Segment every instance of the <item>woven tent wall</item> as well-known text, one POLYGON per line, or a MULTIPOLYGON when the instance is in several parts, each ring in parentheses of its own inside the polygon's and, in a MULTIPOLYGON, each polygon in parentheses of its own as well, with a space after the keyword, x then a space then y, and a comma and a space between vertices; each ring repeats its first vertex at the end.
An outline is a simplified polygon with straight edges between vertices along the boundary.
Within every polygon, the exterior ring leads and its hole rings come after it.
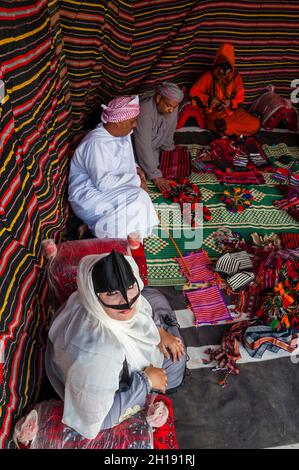
POLYGON ((41 254, 41 240, 47 238, 59 238, 65 226, 67 212, 66 201, 66 180, 71 145, 80 138, 91 113, 99 108, 100 104, 121 93, 142 93, 165 78, 189 86, 211 63, 219 44, 224 41, 233 42, 236 51, 238 68, 243 74, 249 103, 270 83, 277 85, 278 92, 289 98, 291 80, 298 78, 299 41, 297 24, 299 13, 299 6, 296 1, 280 2, 258 2, 254 1, 232 2, 173 0, 130 1, 114 0, 17 0, 2 0, 0 4, 0 77, 5 83, 6 93, 0 107, 1 118, 0 133, 0 240, 0 447, 13 447, 11 432, 15 421, 22 411, 36 396, 43 372, 43 362, 48 316, 46 304, 47 290, 43 260, 41 254), (5 359, 2 381, 1 368, 5 359))
POLYGON ((2 0, 0 7, 0 34, 1 79, 5 82, 6 93, 1 105, 0 164, 0 242, 1 250, 0 273, 0 352, 4 367, 0 388, 0 447, 12 447, 11 430, 15 419, 34 398, 41 380, 44 368, 43 361, 45 346, 45 326, 48 318, 46 304, 47 288, 41 253, 41 239, 57 237, 65 224, 65 191, 69 145, 70 107, 68 101, 68 86, 61 47, 62 42, 56 0, 48 4, 47 0, 10 2, 2 0))
POLYGON ((80 131, 91 111, 99 108, 100 104, 121 93, 142 93, 158 82, 165 79, 174 81, 180 85, 190 86, 201 73, 211 65, 219 44, 229 41, 234 45, 236 54, 236 64, 244 79, 246 91, 246 103, 252 102, 270 83, 276 86, 276 91, 286 97, 290 97, 292 80, 298 78, 299 40, 298 28, 299 6, 297 1, 243 1, 223 2, 219 1, 157 0, 146 1, 118 0, 85 2, 80 0, 61 0, 61 22, 64 35, 66 60, 68 69, 72 98, 74 126, 76 132, 80 131))

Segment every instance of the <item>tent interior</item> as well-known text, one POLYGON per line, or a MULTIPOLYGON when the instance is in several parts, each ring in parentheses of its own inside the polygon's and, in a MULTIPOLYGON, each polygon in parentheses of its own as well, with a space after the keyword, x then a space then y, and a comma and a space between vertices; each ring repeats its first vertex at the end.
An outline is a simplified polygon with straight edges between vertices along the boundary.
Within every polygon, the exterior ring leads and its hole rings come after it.
MULTIPOLYGON (((69 238, 70 209, 68 205, 67 183, 69 164, 74 150, 85 134, 100 121, 101 105, 116 96, 144 94, 166 79, 189 89, 200 75, 210 67, 220 44, 228 42, 234 45, 238 70, 242 75, 246 92, 244 106, 248 108, 271 84, 280 96, 290 99, 298 87, 299 36, 298 32, 299 6, 297 1, 251 1, 226 2, 203 0, 96 0, 88 2, 77 0, 2 0, 0 7, 0 90, 1 96, 0 165, 0 257, 0 448, 14 449, 13 426, 33 403, 55 397, 45 377, 44 359, 49 323, 53 314, 50 302, 46 260, 42 253, 42 240, 54 239, 57 244, 69 238)), ((182 293, 183 278, 174 259, 177 253, 164 238, 145 241, 150 285, 163 291, 176 314, 189 356, 189 365, 184 384, 171 398, 179 447, 187 449, 210 449, 265 448, 295 444, 298 440, 299 397, 297 391, 299 373, 297 356, 274 352, 259 359, 249 358, 240 361, 238 375, 229 374, 225 388, 217 384, 223 373, 200 360, 206 348, 221 344, 223 336, 242 316, 230 321, 196 325, 182 293)), ((235 227, 245 238, 254 232, 266 235, 285 233, 298 234, 298 219, 273 207, 273 201, 282 197, 268 173, 263 185, 251 187, 260 213, 246 224, 235 227)), ((211 209, 212 220, 207 223, 202 246, 212 258, 221 256, 213 241, 213 235, 219 228, 235 228, 230 218, 221 218, 224 210, 218 200, 223 187, 204 172, 194 176, 202 192, 204 203, 211 209)), ((272 164, 286 154, 294 166, 299 158, 298 133, 284 128, 270 130, 261 129, 256 135, 272 164)), ((175 134, 176 145, 187 146, 194 157, 216 137, 206 129, 199 129, 191 118, 175 134)), ((161 202, 158 193, 150 186, 153 203, 161 202)))

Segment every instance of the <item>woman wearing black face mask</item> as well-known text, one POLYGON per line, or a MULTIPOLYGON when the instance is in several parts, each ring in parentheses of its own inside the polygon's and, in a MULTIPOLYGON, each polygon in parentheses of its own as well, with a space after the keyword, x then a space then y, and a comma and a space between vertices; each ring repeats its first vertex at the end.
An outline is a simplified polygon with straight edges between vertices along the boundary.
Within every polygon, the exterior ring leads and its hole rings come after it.
MULTIPOLYGON (((137 265, 132 258, 114 252, 110 254, 86 256, 79 264, 77 279, 78 289, 69 299, 67 303, 54 319, 50 329, 46 355, 46 370, 51 383, 56 391, 64 401, 63 423, 71 427, 88 439, 93 439, 100 431, 116 425, 129 408, 143 407, 148 393, 152 390, 158 390, 164 393, 168 390, 179 386, 183 380, 186 359, 184 346, 177 330, 172 329, 173 335, 164 329, 162 318, 156 315, 154 320, 151 306, 142 294, 143 284, 139 276, 137 265)), ((156 305, 164 305, 164 314, 166 298, 153 289, 150 295, 156 305)))
POLYGON ((222 44, 218 50, 212 70, 204 73, 191 88, 189 94, 193 98, 198 98, 204 110, 207 127, 211 130, 227 136, 235 135, 239 136, 241 135, 248 136, 254 134, 259 130, 260 126, 259 118, 252 115, 245 111, 240 105, 244 102, 245 92, 241 76, 235 69, 235 60, 234 49, 231 44, 222 44))

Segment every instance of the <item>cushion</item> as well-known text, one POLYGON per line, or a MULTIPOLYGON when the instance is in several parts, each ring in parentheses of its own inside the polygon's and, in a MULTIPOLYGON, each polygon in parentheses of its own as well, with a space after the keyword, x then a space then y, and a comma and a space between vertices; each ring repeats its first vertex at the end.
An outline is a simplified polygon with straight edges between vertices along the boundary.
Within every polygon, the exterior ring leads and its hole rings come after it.
POLYGON ((271 130, 283 123, 286 125, 289 130, 294 131, 298 130, 298 114, 296 109, 292 106, 291 102, 274 92, 274 86, 261 95, 252 105, 249 111, 260 116, 263 129, 271 130))
POLYGON ((94 254, 110 253, 113 249, 126 255, 131 254, 127 245, 127 240, 117 239, 91 239, 89 240, 79 240, 62 242, 58 247, 57 255, 50 261, 48 268, 49 281, 52 294, 53 294, 53 305, 57 308, 64 303, 77 288, 76 281, 77 271, 77 267, 80 261, 84 256, 94 254))

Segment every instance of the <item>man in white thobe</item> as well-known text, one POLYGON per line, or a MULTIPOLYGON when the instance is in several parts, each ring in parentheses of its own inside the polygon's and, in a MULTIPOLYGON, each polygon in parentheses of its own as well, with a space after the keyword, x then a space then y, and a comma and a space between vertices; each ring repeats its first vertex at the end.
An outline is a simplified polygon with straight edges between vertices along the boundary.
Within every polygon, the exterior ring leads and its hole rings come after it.
POLYGON ((158 225, 159 221, 150 198, 146 191, 145 176, 140 167, 136 167, 131 140, 131 134, 136 126, 137 117, 140 111, 138 95, 134 97, 120 97, 113 100, 107 106, 103 105, 102 122, 84 138, 76 150, 71 161, 69 179, 69 201, 74 212, 89 228, 97 238, 126 238, 131 232, 138 232, 142 240, 151 234, 154 226, 158 225))

